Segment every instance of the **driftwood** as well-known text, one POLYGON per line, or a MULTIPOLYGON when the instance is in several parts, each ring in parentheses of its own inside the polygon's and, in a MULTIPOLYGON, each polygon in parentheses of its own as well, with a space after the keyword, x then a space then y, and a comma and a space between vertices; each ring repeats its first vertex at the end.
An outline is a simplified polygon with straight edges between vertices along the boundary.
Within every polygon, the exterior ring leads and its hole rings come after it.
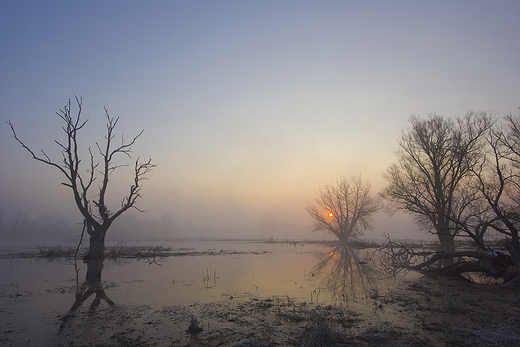
POLYGON ((411 270, 427 273, 433 273, 449 275, 460 275, 472 273, 482 274, 490 277, 502 279, 507 283, 519 275, 520 271, 513 271, 516 267, 512 257, 508 254, 501 251, 463 250, 448 252, 437 251, 422 244, 409 244, 396 242, 387 237, 387 241, 378 251, 381 255, 381 264, 387 273, 394 275, 400 272, 406 272, 411 270), (444 265, 447 258, 453 261, 450 265, 444 265))
POLYGON ((412 270, 426 270, 438 272, 445 272, 449 274, 459 274, 473 272, 485 273, 494 276, 503 276, 509 267, 513 265, 509 255, 500 252, 490 251, 457 251, 455 252, 435 252, 430 258, 423 262, 415 265, 400 264, 405 268, 412 270), (448 266, 438 267, 432 267, 435 263, 447 259, 455 259, 454 263, 448 266))

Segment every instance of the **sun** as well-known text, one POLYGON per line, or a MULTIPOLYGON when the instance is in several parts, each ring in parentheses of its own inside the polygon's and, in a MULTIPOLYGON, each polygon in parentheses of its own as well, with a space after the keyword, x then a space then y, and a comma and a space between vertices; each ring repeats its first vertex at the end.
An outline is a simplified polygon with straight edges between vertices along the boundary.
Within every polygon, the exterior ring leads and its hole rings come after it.
POLYGON ((333 218, 334 217, 334 213, 333 212, 329 212, 328 215, 329 218, 333 218))

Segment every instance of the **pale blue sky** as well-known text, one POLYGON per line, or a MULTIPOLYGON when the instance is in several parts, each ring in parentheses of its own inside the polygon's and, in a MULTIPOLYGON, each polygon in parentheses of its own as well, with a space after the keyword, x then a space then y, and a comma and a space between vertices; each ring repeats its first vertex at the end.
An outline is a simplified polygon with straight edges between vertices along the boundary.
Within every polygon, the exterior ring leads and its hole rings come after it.
MULTIPOLYGON (((449 116, 463 115, 468 109, 492 111, 504 114, 520 107, 520 1, 194 1, 0 1, 0 119, 0 205, 6 219, 21 208, 34 215, 55 211, 64 214, 75 213, 67 189, 59 186, 58 173, 31 160, 14 141, 4 120, 11 119, 27 145, 52 151, 54 138, 60 137, 59 119, 53 114, 75 95, 83 96, 84 114, 91 121, 83 139, 89 144, 102 139, 104 104, 112 115, 121 117, 119 130, 129 137, 144 128, 145 132, 135 147, 136 155, 151 155, 158 166, 143 190, 145 196, 140 204, 152 217, 168 212, 180 225, 189 220, 202 225, 216 225, 221 228, 255 225, 262 212, 306 227, 310 224, 305 209, 321 185, 358 173, 372 182, 375 193, 385 185, 381 176, 393 160, 401 128, 406 127, 410 115, 435 112, 449 116)), ((115 189, 118 204, 120 192, 115 189)))

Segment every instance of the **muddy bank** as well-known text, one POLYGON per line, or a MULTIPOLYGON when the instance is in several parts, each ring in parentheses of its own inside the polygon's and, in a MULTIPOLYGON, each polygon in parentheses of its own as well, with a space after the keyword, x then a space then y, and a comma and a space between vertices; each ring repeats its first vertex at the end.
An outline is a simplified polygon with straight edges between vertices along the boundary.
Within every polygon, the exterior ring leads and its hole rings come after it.
MULTIPOLYGON (((520 294, 496 285, 488 285, 426 277, 416 279, 402 282, 396 287, 367 292, 365 297, 357 297, 337 305, 328 305, 306 302, 299 302, 288 297, 263 297, 223 298, 218 302, 168 306, 152 305, 117 305, 113 307, 100 307, 91 311, 86 304, 65 322, 60 319, 64 316, 56 312, 48 318, 49 333, 42 345, 65 346, 233 346, 325 346, 518 346, 520 342, 520 294), (198 329, 189 331, 195 317, 198 329)), ((24 335, 23 327, 3 328, 0 344, 7 346, 22 346, 32 344, 24 335)), ((1 307, 0 312, 7 313, 6 307, 1 307)))

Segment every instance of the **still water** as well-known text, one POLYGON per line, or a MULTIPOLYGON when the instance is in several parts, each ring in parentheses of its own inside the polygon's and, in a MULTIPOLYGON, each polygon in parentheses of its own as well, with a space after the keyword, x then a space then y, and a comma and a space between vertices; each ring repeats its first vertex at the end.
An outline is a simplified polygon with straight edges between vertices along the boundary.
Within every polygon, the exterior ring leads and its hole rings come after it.
MULTIPOLYGON (((141 304, 155 306, 186 305, 198 303, 259 298, 286 297, 298 302, 357 306, 370 305, 369 298, 378 287, 377 274, 370 266, 373 250, 357 250, 338 248, 326 244, 275 242, 234 241, 184 241, 158 244, 170 248, 177 255, 152 261, 131 259, 106 260, 101 264, 89 266, 80 261, 75 265, 71 260, 61 259, 50 261, 43 259, 10 257, 5 254, 29 250, 3 249, 0 261, 0 323, 6 337, 21 333, 28 343, 37 345, 46 335, 54 333, 59 320, 77 304, 90 305, 110 305, 141 304), (76 300, 80 295, 85 295, 80 303, 76 300)), ((144 244, 127 244, 127 246, 144 246, 144 244)))

